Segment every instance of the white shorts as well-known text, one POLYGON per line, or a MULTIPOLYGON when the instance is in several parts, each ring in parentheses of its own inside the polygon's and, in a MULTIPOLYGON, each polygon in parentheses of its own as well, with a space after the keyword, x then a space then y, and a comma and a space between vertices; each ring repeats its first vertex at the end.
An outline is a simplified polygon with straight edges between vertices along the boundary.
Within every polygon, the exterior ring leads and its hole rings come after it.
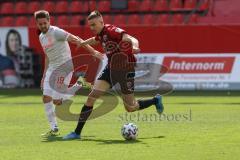
POLYGON ((74 93, 70 92, 69 93, 69 88, 68 88, 71 81, 72 76, 72 72, 69 74, 59 72, 57 73, 54 71, 50 69, 48 69, 45 75, 45 76, 43 84, 43 95, 49 96, 56 100, 59 99, 69 99, 73 96, 75 92, 74 93))

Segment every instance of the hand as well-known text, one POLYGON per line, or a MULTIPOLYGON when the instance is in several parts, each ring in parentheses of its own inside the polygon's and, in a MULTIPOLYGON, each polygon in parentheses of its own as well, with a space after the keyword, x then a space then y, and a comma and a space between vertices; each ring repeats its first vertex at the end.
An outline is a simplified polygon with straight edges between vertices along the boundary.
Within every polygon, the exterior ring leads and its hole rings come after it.
POLYGON ((137 54, 141 51, 140 48, 133 46, 132 52, 133 54, 137 54))
POLYGON ((83 46, 85 44, 83 42, 85 41, 81 39, 81 38, 77 36, 78 39, 73 42, 74 43, 77 45, 77 49, 83 46))

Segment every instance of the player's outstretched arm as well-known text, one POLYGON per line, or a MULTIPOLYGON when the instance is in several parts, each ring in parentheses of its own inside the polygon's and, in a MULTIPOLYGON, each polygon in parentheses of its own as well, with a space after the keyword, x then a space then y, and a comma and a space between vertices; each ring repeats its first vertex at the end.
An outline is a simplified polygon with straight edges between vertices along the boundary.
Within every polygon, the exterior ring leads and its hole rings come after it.
POLYGON ((84 48, 94 56, 102 60, 103 59, 103 55, 98 51, 96 50, 92 47, 89 45, 94 45, 98 44, 98 40, 97 42, 94 37, 89 39, 85 41, 83 40, 79 37, 78 37, 81 43, 80 43, 82 46, 84 48))
POLYGON ((83 42, 84 41, 80 38, 74 35, 70 34, 69 35, 67 39, 68 42, 78 45, 78 44, 83 42))
POLYGON ((82 45, 89 45, 93 46, 99 44, 99 41, 97 41, 96 42, 95 37, 91 37, 93 38, 90 38, 86 40, 83 42, 82 41, 82 45))
POLYGON ((85 40, 83 40, 79 37, 77 37, 73 35, 69 35, 68 40, 68 41, 73 43, 77 45, 78 47, 82 47, 88 45, 89 45, 93 46, 98 44, 99 42, 100 41, 96 41, 95 38, 95 37, 90 38, 84 41, 85 40))
POLYGON ((122 41, 126 41, 132 43, 133 51, 133 53, 137 53, 140 52, 139 43, 139 42, 136 38, 129 35, 125 33, 124 35, 123 33, 122 41))
POLYGON ((98 59, 103 59, 103 55, 99 52, 86 43, 83 42, 87 42, 83 40, 79 37, 75 36, 71 34, 70 34, 67 40, 69 42, 77 45, 78 47, 81 46, 89 52, 94 56, 100 58, 98 59))

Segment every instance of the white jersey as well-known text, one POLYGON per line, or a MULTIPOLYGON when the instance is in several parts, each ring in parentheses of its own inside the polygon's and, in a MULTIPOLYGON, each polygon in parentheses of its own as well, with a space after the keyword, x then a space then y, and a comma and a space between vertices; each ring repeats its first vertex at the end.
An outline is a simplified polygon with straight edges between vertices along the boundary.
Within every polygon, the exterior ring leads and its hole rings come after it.
POLYGON ((57 68, 61 65, 70 60, 71 60, 71 53, 69 45, 67 41, 67 39, 70 34, 64 30, 59 28, 55 26, 50 26, 46 34, 42 33, 39 36, 39 40, 43 49, 49 60, 49 64, 48 69, 49 69, 53 70, 57 68))

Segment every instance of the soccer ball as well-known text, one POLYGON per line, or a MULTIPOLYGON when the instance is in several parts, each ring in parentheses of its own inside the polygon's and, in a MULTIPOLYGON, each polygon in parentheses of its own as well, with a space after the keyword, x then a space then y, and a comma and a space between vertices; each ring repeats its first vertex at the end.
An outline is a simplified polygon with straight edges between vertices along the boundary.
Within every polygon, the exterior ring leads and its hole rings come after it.
POLYGON ((121 129, 121 133, 123 137, 127 140, 134 140, 136 139, 138 134, 138 130, 137 126, 133 123, 126 123, 128 124, 124 124, 121 129))

